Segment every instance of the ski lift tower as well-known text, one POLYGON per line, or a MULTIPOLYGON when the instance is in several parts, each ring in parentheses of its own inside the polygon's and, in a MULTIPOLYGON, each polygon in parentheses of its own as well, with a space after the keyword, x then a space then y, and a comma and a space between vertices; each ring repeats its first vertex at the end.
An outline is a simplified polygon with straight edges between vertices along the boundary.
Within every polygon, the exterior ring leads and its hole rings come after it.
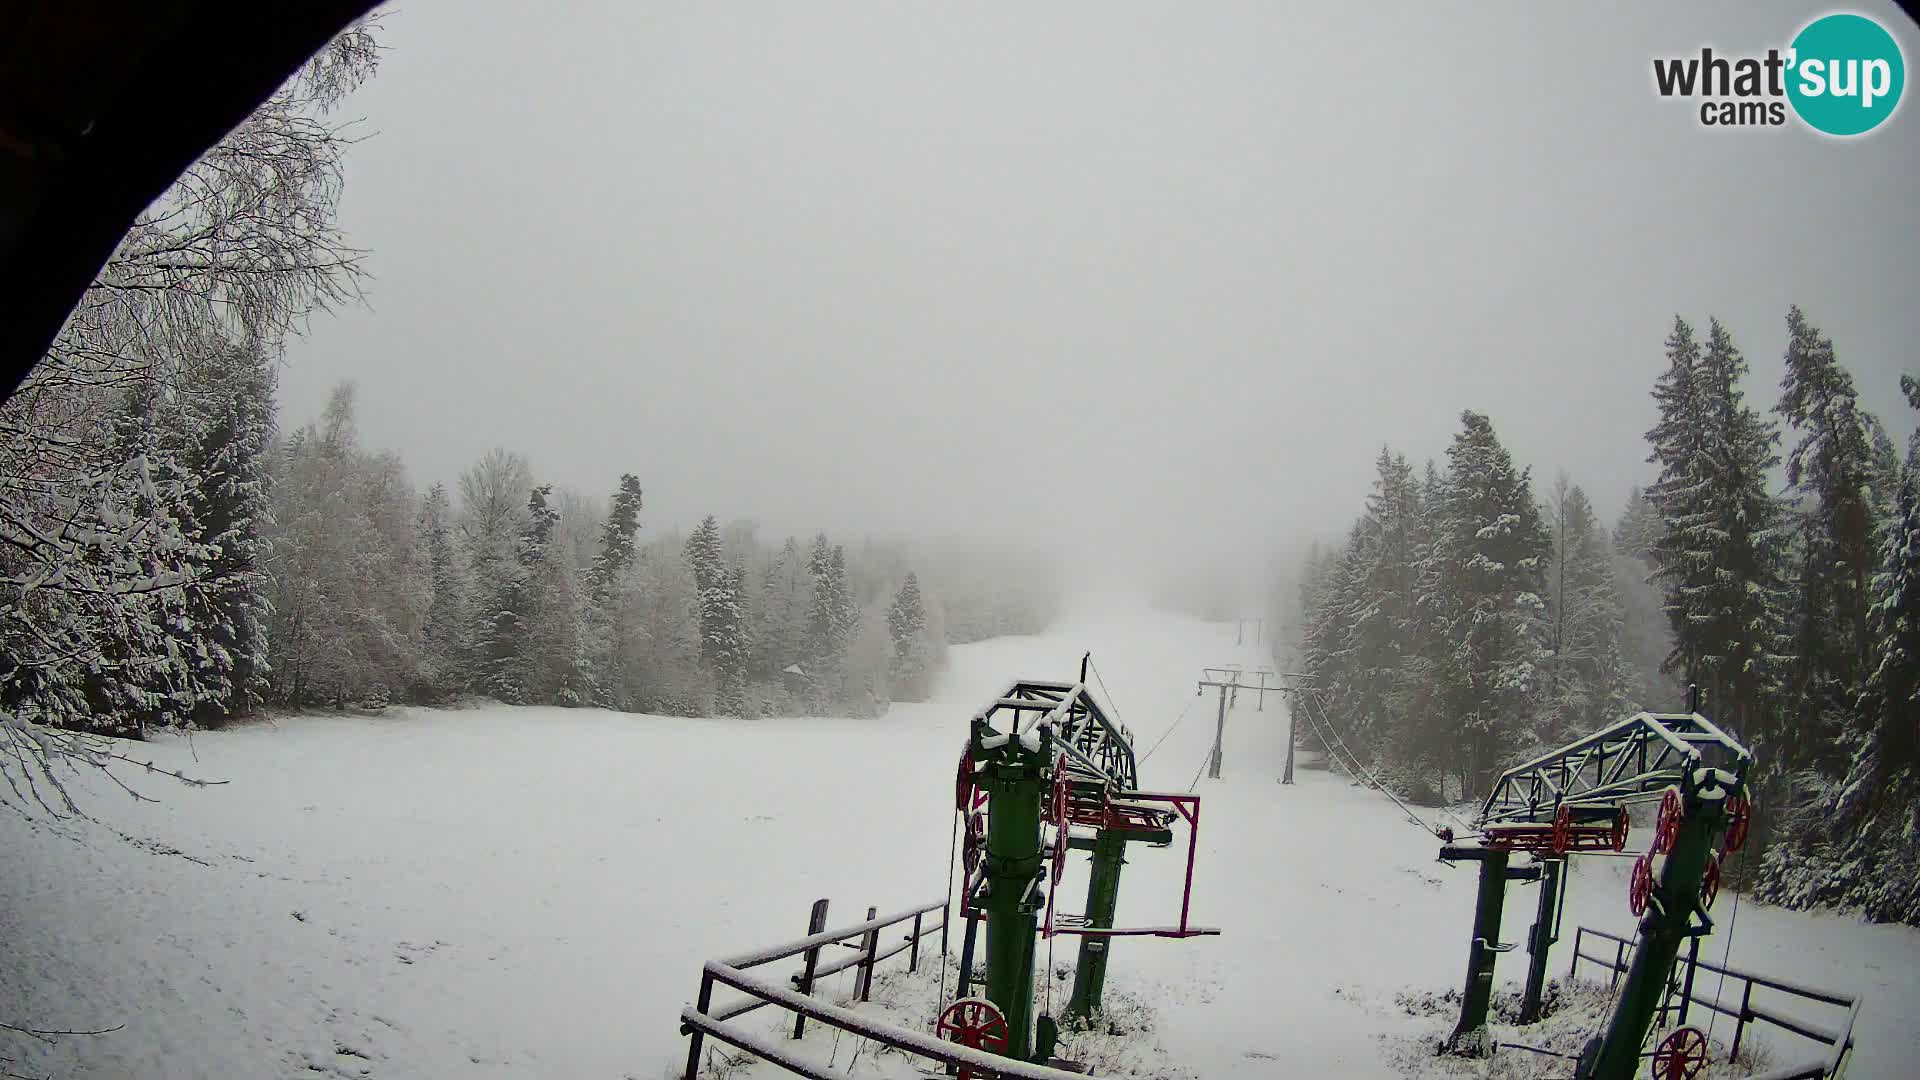
POLYGON ((1084 1017, 1099 1011, 1113 938, 1146 935, 1177 938, 1219 934, 1219 930, 1188 923, 1201 800, 1195 795, 1140 791, 1130 734, 1114 724, 1082 682, 1016 681, 975 715, 958 770, 956 804, 964 820, 962 917, 966 918, 958 993, 964 999, 972 988, 976 933, 986 923, 985 995, 1006 1019, 1008 1057, 1046 1061, 1053 1049, 1059 1027, 1052 1016, 1039 1016, 1037 1046, 1032 1005, 1037 941, 1065 935, 1081 937, 1074 987, 1063 1016, 1084 1017), (1113 923, 1127 844, 1171 847, 1178 822, 1188 825, 1186 875, 1178 924, 1120 928, 1113 923), (1060 913, 1057 894, 1069 850, 1089 850, 1093 859, 1085 914, 1060 913))
POLYGON ((1566 856, 1585 851, 1622 851, 1629 831, 1628 805, 1658 800, 1660 817, 1649 848, 1635 863, 1629 890, 1629 910, 1640 919, 1638 945, 1606 1030, 1585 1047, 1574 1071, 1578 1080, 1629 1080, 1638 1067, 1641 1047, 1662 999, 1682 942, 1710 934, 1715 923, 1707 913, 1718 891, 1721 858, 1743 845, 1750 817, 1746 779, 1753 758, 1748 750, 1697 711, 1674 714, 1641 713, 1507 771, 1497 779, 1478 816, 1479 844, 1445 842, 1441 859, 1480 861, 1481 873, 1461 1019, 1446 1044, 1452 1051, 1480 1057, 1489 1051, 1486 1028, 1496 954, 1514 947, 1497 943, 1506 880, 1538 877, 1542 882, 1539 913, 1529 944, 1531 959, 1523 1017, 1537 1016, 1560 870, 1566 856), (1535 866, 1508 868, 1510 854, 1530 853, 1535 866))

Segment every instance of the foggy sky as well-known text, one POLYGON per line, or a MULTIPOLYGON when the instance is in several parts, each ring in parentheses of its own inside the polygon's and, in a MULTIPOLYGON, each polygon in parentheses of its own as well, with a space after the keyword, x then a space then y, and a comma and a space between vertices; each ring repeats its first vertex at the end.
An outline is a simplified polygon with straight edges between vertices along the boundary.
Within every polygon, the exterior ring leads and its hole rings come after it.
MULTIPOLYGON (((825 528, 1016 534, 1120 556, 1178 547, 1220 559, 1257 558, 1302 530, 1336 537, 1359 506, 1383 441, 1418 459, 1442 453, 1464 407, 1484 411, 1543 491, 1563 467, 1610 515, 1650 473, 1643 436, 1672 316, 1725 319, 1755 368, 1749 396, 1764 409, 1776 398, 1787 305, 1798 301, 1833 339, 1869 407, 1907 433, 1896 376, 1920 369, 1919 116, 1912 100, 1869 138, 1834 142, 1800 128, 1705 130, 1691 105, 1654 96, 1651 57, 1783 45, 1820 7, 1786 4, 1568 6, 1188 4, 584 3, 544 6, 416 0, 385 16, 381 72, 347 103, 370 137, 349 155, 343 223, 368 256, 370 307, 321 317, 291 346, 281 394, 287 423, 315 416, 334 382, 357 381, 364 442, 402 451, 420 485, 447 480, 496 443, 529 454, 540 479, 604 494, 629 470, 646 485, 648 527, 751 515, 777 531, 825 528)), ((1920 34, 1891 5, 1860 6, 1900 37, 1910 68, 1920 60, 1920 34)))

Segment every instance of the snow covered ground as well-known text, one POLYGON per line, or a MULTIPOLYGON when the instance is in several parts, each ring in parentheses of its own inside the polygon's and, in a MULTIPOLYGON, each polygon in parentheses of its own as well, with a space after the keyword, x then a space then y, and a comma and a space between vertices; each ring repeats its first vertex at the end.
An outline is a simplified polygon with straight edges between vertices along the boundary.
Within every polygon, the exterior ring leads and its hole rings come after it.
MULTIPOLYGON (((1184 720, 1142 766, 1146 786, 1186 790, 1212 739, 1214 699, 1193 694, 1201 666, 1264 661, 1227 626, 1126 611, 1078 617, 1043 635, 959 647, 933 703, 898 707, 880 720, 689 720, 542 709, 397 710, 380 717, 310 717, 142 747, 158 762, 229 783, 201 791, 140 779, 157 804, 135 804, 97 780, 83 783, 95 823, 0 813, 9 872, 0 878, 0 1023, 49 1029, 120 1028, 108 1034, 41 1039, 0 1031, 0 1069, 25 1075, 72 1077, 661 1077, 685 1055, 676 1022, 705 958, 798 936, 813 898, 832 897, 831 926, 944 895, 954 766, 970 712, 1013 676, 1071 677, 1087 648, 1144 753, 1184 710, 1184 720)), ((1409 1041, 1436 1025, 1397 1004, 1395 995, 1455 989, 1463 974, 1475 869, 1434 863, 1435 844, 1381 797, 1325 772, 1301 769, 1296 786, 1278 786, 1286 709, 1244 696, 1228 720, 1225 777, 1207 781, 1193 918, 1226 930, 1219 939, 1121 941, 1112 964, 1112 992, 1155 1002, 1167 1055, 1203 1078, 1403 1075, 1409 1041)), ((1920 1054, 1920 933, 1746 904, 1733 931, 1733 964, 1866 996, 1852 1080, 1911 1077, 1920 1054)), ((1624 860, 1584 859, 1575 872, 1553 974, 1564 975, 1574 924, 1626 931, 1624 860)), ((1162 923, 1178 916, 1179 846, 1134 853, 1123 885, 1120 921, 1162 923)), ((1532 890, 1511 889, 1505 937, 1516 940, 1532 920, 1532 890)), ((1813 1056, 1813 1047, 1785 1035, 1777 1041, 1781 1065, 1813 1056)), ((1523 952, 1502 961, 1502 981, 1522 977, 1523 952)), ((1084 890, 1084 868, 1074 868, 1062 895, 1084 890)), ((1716 935, 1702 954, 1719 959, 1728 938, 1716 935)))

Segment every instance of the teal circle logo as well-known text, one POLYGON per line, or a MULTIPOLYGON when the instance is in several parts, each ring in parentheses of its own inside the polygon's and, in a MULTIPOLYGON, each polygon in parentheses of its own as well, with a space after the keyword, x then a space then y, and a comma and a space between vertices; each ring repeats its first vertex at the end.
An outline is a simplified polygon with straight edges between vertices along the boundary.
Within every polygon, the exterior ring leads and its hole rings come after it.
POLYGON ((1821 17, 1804 27, 1792 41, 1786 91, 1794 110, 1810 127, 1832 136, 1862 135, 1883 123, 1897 108, 1904 86, 1904 58, 1895 37, 1873 20, 1857 14, 1841 13, 1821 17))

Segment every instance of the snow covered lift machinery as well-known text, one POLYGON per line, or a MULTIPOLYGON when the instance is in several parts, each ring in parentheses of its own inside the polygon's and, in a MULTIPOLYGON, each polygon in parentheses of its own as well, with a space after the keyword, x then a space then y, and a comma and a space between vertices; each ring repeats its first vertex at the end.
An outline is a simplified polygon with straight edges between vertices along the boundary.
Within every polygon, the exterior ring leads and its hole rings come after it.
POLYGON ((1037 939, 1076 935, 1081 939, 1073 989, 1062 1019, 1084 1018, 1099 1010, 1113 938, 1135 935, 1183 938, 1220 933, 1188 922, 1200 806, 1197 795, 1140 791, 1130 735, 1113 723, 1085 686, 1085 660, 1080 683, 1017 680, 976 714, 958 767, 956 803, 962 822, 963 916, 966 920, 959 974, 959 1009, 976 982, 983 983, 985 999, 1004 1020, 1004 1055, 1024 1060, 1048 1060, 1054 1048, 1059 1026, 1051 1016, 1039 1016, 1036 1041, 1033 997, 1037 939), (1169 848, 1176 822, 1187 824, 1186 874, 1178 924, 1123 928, 1113 926, 1124 854, 1130 842, 1169 848), (1092 866, 1085 914, 1060 913, 1057 894, 1069 850, 1090 851, 1092 866), (985 978, 974 978, 975 939, 983 921, 986 932, 985 978))
MULTIPOLYGON (((1474 1056, 1489 1053, 1487 1021, 1496 955, 1514 946, 1497 944, 1506 881, 1515 877, 1543 882, 1537 918, 1529 942, 1531 958, 1521 1022, 1537 1019, 1548 948, 1552 943, 1559 870, 1570 853, 1624 850, 1629 830, 1628 804, 1658 800, 1661 807, 1649 849, 1636 860, 1630 880, 1628 908, 1640 920, 1638 945, 1604 1033, 1585 1045, 1574 1070, 1578 1080, 1628 1080, 1638 1068, 1643 1044, 1666 993, 1682 943, 1711 933, 1714 923, 1708 913, 1718 891, 1723 857, 1744 844, 1750 816, 1746 779, 1752 760, 1750 752, 1698 712, 1678 714, 1639 714, 1500 774, 1478 816, 1479 844, 1455 843, 1444 835, 1441 859, 1479 861, 1480 879, 1461 1019, 1443 1049, 1474 1056), (1533 865, 1509 868, 1508 859, 1514 851, 1533 855, 1533 865)), ((1704 1062, 1705 1040, 1688 1027, 1674 1031, 1654 1055, 1676 1063, 1682 1053, 1694 1057, 1664 1075, 1691 1076, 1704 1062)))

